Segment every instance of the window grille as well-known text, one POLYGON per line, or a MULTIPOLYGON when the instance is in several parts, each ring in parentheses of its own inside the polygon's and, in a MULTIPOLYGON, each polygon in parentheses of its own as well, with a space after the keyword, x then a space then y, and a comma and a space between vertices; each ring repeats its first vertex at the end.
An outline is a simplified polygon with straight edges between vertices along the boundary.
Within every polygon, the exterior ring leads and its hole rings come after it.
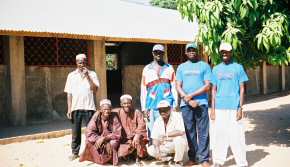
POLYGON ((185 45, 179 44, 168 44, 167 46, 167 50, 168 60, 169 64, 176 65, 178 65, 184 62, 185 60, 186 62, 186 57, 184 49, 185 49, 185 45))
POLYGON ((26 65, 30 65, 53 66, 68 66, 75 65, 75 56, 80 53, 83 53, 87 55, 89 60, 89 54, 88 41, 84 40, 74 39, 56 38, 36 37, 25 37, 24 40, 24 45, 25 63, 26 65))

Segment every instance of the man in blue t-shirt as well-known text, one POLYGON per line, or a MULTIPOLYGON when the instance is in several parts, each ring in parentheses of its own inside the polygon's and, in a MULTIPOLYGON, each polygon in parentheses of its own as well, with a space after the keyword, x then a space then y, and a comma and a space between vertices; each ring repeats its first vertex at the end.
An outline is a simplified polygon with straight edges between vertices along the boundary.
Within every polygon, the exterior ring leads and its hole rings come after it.
POLYGON ((201 164, 204 167, 209 167, 209 129, 208 106, 208 97, 207 93, 210 88, 211 70, 209 65, 199 59, 198 52, 198 47, 196 43, 191 43, 186 45, 186 49, 185 52, 187 56, 188 60, 178 66, 176 74, 177 81, 176 84, 177 90, 181 98, 181 103, 180 105, 185 127, 189 148, 188 157, 189 155, 189 161, 186 165, 193 165, 197 162, 201 164))
POLYGON ((211 144, 213 149, 212 152, 213 157, 213 161, 216 167, 223 165, 226 159, 228 146, 230 146, 234 156, 236 162, 239 167, 243 167, 248 166, 246 158, 246 152, 245 137, 242 120, 243 115, 244 91, 244 82, 248 81, 248 78, 243 68, 240 64, 233 62, 231 57, 232 53, 232 46, 227 43, 222 43, 219 50, 220 50, 223 62, 213 68, 212 77, 212 109, 210 115, 213 124, 213 134, 211 134, 212 142, 211 144))

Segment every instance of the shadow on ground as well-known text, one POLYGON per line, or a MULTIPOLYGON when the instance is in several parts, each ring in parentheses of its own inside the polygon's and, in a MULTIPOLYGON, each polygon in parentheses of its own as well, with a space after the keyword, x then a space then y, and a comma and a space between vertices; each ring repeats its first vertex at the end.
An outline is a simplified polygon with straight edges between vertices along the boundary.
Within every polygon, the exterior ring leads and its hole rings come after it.
POLYGON ((246 133, 246 139, 247 145, 256 144, 254 145, 262 146, 277 145, 279 146, 290 147, 290 104, 286 104, 288 105, 281 105, 278 107, 273 109, 267 110, 263 110, 251 111, 247 112, 247 116, 250 122, 250 123, 254 125, 252 130, 247 132, 246 133))
MULTIPOLYGON (((255 149, 257 150, 247 151, 247 157, 248 165, 249 167, 254 165, 254 164, 258 162, 262 159, 269 155, 270 154, 266 152, 262 149, 255 149)), ((236 164, 233 156, 232 158, 225 162, 224 166, 226 167, 229 166, 234 165, 236 164)))

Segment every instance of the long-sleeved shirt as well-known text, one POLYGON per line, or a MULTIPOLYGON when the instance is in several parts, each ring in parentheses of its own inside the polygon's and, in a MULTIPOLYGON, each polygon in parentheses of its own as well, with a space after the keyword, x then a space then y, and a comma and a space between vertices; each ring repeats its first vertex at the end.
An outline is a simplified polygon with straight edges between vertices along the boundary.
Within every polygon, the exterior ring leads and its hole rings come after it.
POLYGON ((141 85, 141 96, 140 96, 142 111, 147 110, 157 110, 157 104, 162 100, 166 100, 170 103, 172 107, 176 107, 178 102, 178 95, 176 90, 175 79, 175 72, 173 67, 169 64, 164 64, 163 66, 159 66, 159 65, 153 62, 144 67, 142 74, 141 85))

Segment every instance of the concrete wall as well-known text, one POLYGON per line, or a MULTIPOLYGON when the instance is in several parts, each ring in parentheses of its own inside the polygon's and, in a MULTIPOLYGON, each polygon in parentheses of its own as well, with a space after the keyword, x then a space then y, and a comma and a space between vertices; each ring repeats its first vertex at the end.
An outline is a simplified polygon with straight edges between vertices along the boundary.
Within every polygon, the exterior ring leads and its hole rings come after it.
POLYGON ((66 111, 67 111, 66 94, 63 92, 67 76, 69 72, 74 70, 74 68, 66 67, 44 67, 30 66, 26 66, 26 89, 27 111, 27 116, 28 122, 44 122, 56 119, 64 119, 66 111))
POLYGON ((3 65, 0 65, 0 125, 3 125, 8 122, 7 121, 8 117, 7 118, 8 110, 8 106, 7 102, 8 97, 7 92, 8 94, 8 88, 9 88, 6 81, 7 72, 8 72, 7 66, 3 65))
POLYGON ((260 67, 255 68, 257 69, 247 69, 246 71, 249 78, 249 80, 246 84, 246 94, 249 95, 255 95, 260 94, 261 90, 261 85, 262 79, 261 81, 261 77, 260 73, 261 75, 260 67))
POLYGON ((268 86, 267 84, 268 89, 267 93, 271 93, 278 92, 281 90, 281 71, 279 66, 275 66, 267 65, 267 82, 268 86))

